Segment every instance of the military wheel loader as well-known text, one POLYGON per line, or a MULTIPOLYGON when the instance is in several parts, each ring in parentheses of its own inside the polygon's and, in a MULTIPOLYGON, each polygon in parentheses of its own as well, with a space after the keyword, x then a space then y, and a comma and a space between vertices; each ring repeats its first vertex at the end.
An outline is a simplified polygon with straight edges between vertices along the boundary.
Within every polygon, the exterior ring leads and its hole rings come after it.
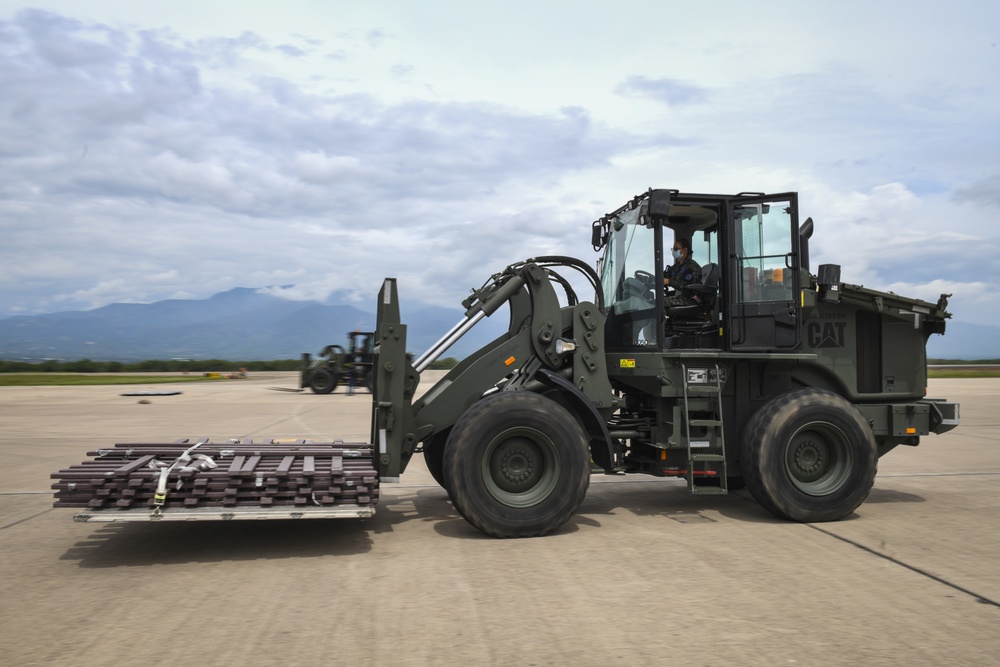
POLYGON ((408 360, 395 280, 386 278, 378 298, 370 443, 182 440, 172 443, 126 443, 90 454, 96 459, 55 474, 56 506, 78 507, 77 521, 297 518, 372 515, 381 482, 396 482, 418 452, 463 517, 486 534, 504 538, 544 535, 563 525, 579 508, 594 472, 682 478, 693 494, 724 494, 743 486, 770 514, 803 523, 836 520, 851 514, 870 494, 880 457, 898 446, 916 446, 923 435, 946 432, 959 424, 959 405, 926 395, 926 339, 946 330, 947 295, 932 303, 841 282, 839 265, 825 264, 810 272, 809 254, 812 220, 799 221, 796 193, 708 195, 661 189, 644 192, 592 224, 592 245, 601 255, 596 268, 576 258, 545 256, 514 263, 490 278, 464 301, 465 317, 418 359, 408 360), (478 322, 504 308, 509 317, 508 331, 463 360, 417 399, 415 393, 422 371, 478 322), (683 299, 670 299, 662 279, 668 243, 688 238, 704 280, 686 288, 683 299), (572 278, 594 292, 592 300, 580 300, 572 278))

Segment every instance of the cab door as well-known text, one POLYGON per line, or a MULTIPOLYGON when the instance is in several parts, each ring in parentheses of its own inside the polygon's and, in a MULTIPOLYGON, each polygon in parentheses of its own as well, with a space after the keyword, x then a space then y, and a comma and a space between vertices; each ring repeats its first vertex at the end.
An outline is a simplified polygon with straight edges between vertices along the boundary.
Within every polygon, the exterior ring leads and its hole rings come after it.
POLYGON ((728 261, 727 281, 729 290, 728 319, 726 330, 729 349, 752 351, 787 351, 797 349, 801 342, 801 310, 798 296, 800 291, 797 196, 793 193, 786 194, 741 196, 728 200, 728 242, 730 250, 728 261))

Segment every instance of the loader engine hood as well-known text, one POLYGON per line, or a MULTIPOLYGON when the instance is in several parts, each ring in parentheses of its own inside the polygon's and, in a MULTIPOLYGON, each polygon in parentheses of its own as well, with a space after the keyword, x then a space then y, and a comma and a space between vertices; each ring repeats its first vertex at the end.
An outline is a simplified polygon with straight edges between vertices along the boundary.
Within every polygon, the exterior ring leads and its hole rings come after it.
POLYGON ((936 304, 918 299, 906 297, 890 292, 882 292, 858 285, 844 283, 840 287, 840 300, 862 309, 901 319, 912 321, 914 328, 923 330, 925 337, 934 334, 945 334, 946 320, 951 318, 951 313, 947 310, 949 294, 942 294, 936 304))

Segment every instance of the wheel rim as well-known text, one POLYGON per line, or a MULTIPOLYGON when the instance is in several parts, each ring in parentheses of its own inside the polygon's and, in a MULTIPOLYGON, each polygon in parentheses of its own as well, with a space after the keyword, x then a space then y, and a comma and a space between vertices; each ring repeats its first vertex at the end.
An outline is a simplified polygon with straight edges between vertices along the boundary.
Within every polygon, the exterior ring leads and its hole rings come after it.
POLYGON ((515 427, 502 432, 493 439, 487 448, 482 460, 482 472, 486 489, 497 500, 507 506, 517 508, 533 506, 550 495, 558 483, 560 462, 556 445, 549 437, 537 430, 525 427, 515 427))
POLYGON ((842 487, 850 477, 853 464, 853 450, 849 439, 844 432, 832 424, 824 422, 815 422, 805 425, 796 431, 786 448, 785 465, 789 478, 797 489, 810 495, 819 496, 829 495, 842 487))

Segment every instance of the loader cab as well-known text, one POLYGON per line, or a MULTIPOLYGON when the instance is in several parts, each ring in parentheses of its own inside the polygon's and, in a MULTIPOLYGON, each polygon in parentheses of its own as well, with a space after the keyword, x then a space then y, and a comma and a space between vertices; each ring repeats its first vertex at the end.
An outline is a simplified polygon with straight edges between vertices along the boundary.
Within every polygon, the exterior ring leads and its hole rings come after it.
POLYGON ((374 350, 374 332, 362 331, 355 331, 348 335, 350 348, 348 353, 353 356, 360 356, 369 360, 374 350))
POLYGON ((786 351, 796 349, 802 340, 798 297, 800 289, 800 257, 796 194, 687 195, 674 190, 650 190, 594 223, 593 240, 595 249, 603 251, 598 267, 607 314, 605 335, 608 351, 637 351, 657 349, 717 349, 729 351, 786 351), (671 305, 663 281, 664 269, 673 261, 668 249, 679 239, 690 239, 693 259, 702 267, 704 283, 684 292, 695 304, 679 308, 671 305))
POLYGON ((603 245, 604 253, 598 264, 604 303, 608 310, 605 336, 608 349, 621 350, 658 348, 663 343, 659 325, 662 306, 662 277, 662 258, 663 248, 662 231, 649 214, 649 200, 637 198, 618 211, 594 223, 594 246, 603 245))

